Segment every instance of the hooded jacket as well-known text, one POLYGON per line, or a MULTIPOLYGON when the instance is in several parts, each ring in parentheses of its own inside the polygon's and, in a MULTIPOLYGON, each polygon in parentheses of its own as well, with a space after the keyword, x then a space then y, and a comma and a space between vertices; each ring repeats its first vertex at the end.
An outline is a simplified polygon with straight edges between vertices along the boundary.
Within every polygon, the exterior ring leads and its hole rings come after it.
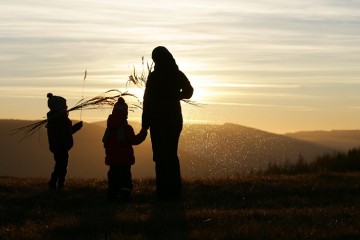
POLYGON ((135 162, 134 151, 132 145, 137 145, 143 142, 147 135, 147 131, 141 131, 136 136, 131 125, 128 124, 126 118, 120 114, 116 113, 109 115, 107 122, 107 127, 102 140, 105 150, 105 164, 111 166, 118 166, 133 165, 135 162))

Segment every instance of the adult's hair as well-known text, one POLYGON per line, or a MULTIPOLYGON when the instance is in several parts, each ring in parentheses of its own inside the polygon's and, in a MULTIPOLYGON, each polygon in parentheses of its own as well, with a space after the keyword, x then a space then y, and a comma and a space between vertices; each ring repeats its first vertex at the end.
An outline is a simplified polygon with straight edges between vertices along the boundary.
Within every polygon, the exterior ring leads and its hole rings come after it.
POLYGON ((166 73, 173 73, 179 70, 175 60, 172 55, 168 50, 168 49, 162 46, 157 46, 152 52, 152 58, 155 64, 154 69, 156 71, 160 71, 166 73))

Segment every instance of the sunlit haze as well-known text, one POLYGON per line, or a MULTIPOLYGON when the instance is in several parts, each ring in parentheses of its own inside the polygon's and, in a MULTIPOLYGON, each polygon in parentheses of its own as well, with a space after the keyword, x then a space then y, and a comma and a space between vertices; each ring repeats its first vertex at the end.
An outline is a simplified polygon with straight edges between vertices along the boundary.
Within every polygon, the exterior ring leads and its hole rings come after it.
MULTIPOLYGON (((2 2, 0 12, 0 119, 43 119, 48 111, 46 93, 51 92, 66 98, 70 107, 83 98, 93 97, 110 89, 132 92, 142 99, 143 89, 131 85, 126 88, 126 82, 134 66, 141 70, 141 57, 151 64, 151 50, 160 45, 167 47, 176 60, 179 67, 188 77, 195 89, 192 100, 201 103, 203 108, 182 103, 185 123, 201 122, 222 123, 229 122, 278 133, 306 130, 360 129, 360 67, 360 1, 340 0, 288 1, 272 0, 240 1, 234 0, 212 1, 208 0, 158 1, 75 0, 29 1, 12 0, 2 2), (83 79, 85 68, 88 73, 83 90, 83 79)), ((90 110, 82 112, 82 120, 88 122, 106 120, 110 109, 90 110)), ((130 119, 140 121, 141 109, 130 113, 130 119)), ((75 121, 80 120, 80 112, 70 112, 70 117, 75 121)))

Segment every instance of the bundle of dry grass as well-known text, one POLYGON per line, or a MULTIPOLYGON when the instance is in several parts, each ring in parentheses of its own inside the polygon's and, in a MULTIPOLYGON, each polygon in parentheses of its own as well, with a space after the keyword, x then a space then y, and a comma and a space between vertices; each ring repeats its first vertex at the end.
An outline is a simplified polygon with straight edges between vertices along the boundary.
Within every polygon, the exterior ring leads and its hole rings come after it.
POLYGON ((140 74, 137 71, 135 67, 136 66, 133 66, 133 70, 130 75, 126 84, 126 86, 130 85, 131 83, 141 88, 145 88, 148 75, 152 71, 154 66, 154 62, 150 62, 152 63, 150 65, 149 62, 146 63, 146 67, 144 61, 144 57, 142 57, 142 62, 141 67, 142 65, 142 70, 140 74))
MULTIPOLYGON (((126 96, 134 98, 139 104, 129 104, 129 110, 132 111, 135 109, 141 109, 142 102, 133 94, 129 93, 128 91, 122 92, 116 89, 112 89, 105 92, 95 97, 88 99, 83 98, 83 95, 85 80, 87 76, 87 70, 85 70, 84 75, 82 93, 82 99, 73 107, 67 110, 67 112, 78 110, 102 109, 103 108, 112 107, 117 101, 119 97, 126 97, 126 96)), ((144 89, 146 86, 147 79, 154 66, 154 62, 149 63, 149 62, 144 63, 144 57, 141 58, 141 63, 142 68, 140 74, 133 65, 133 70, 127 81, 126 86, 127 87, 131 84, 144 89)), ((49 119, 45 119, 32 124, 31 124, 18 128, 12 130, 12 135, 17 134, 23 134, 21 141, 30 137, 42 127, 46 125, 49 119)), ((188 104, 199 107, 203 107, 205 105, 186 99, 182 99, 182 101, 188 104)), ((80 116, 81 119, 81 113, 80 116)))
MULTIPOLYGON (((135 99, 139 104, 129 104, 129 110, 132 111, 135 109, 141 109, 141 104, 136 96, 128 92, 122 92, 116 89, 111 89, 102 94, 92 98, 86 99, 82 98, 79 102, 75 104, 75 106, 67 110, 67 112, 71 112, 77 110, 103 109, 112 107, 117 101, 119 97, 130 97, 135 99)), ((21 141, 30 137, 36 132, 40 130, 41 127, 46 126, 47 122, 52 119, 45 119, 32 124, 31 124, 18 128, 12 130, 12 135, 17 134, 23 134, 21 141)), ((53 117, 56 118, 57 116, 53 117)))
MULTIPOLYGON (((154 64, 153 60, 150 65, 147 61, 145 66, 144 57, 142 57, 142 65, 141 63, 142 69, 140 73, 136 70, 135 66, 133 66, 133 69, 130 75, 126 84, 127 88, 130 84, 133 84, 138 87, 143 88, 145 89, 148 76, 153 69, 154 65, 154 64)), ((194 101, 187 99, 180 100, 188 104, 199 107, 204 107, 204 104, 198 103, 194 101)))
POLYGON ((111 89, 102 94, 92 98, 88 99, 89 100, 82 99, 73 107, 67 110, 69 112, 76 110, 84 109, 82 110, 96 109, 108 107, 112 107, 117 101, 119 97, 124 97, 128 96, 133 98, 137 100, 137 102, 139 102, 139 105, 133 104, 129 106, 130 110, 137 109, 135 108, 139 108, 141 109, 140 103, 137 97, 135 95, 128 92, 122 92, 116 89, 111 89))

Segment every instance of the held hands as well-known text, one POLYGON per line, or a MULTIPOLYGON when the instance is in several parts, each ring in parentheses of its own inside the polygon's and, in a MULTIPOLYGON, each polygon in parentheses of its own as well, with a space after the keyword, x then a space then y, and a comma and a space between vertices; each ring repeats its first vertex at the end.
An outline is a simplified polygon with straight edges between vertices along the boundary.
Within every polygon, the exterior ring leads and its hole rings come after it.
POLYGON ((146 128, 143 128, 140 130, 140 134, 144 136, 145 139, 146 137, 148 133, 147 134, 147 129, 146 128))

